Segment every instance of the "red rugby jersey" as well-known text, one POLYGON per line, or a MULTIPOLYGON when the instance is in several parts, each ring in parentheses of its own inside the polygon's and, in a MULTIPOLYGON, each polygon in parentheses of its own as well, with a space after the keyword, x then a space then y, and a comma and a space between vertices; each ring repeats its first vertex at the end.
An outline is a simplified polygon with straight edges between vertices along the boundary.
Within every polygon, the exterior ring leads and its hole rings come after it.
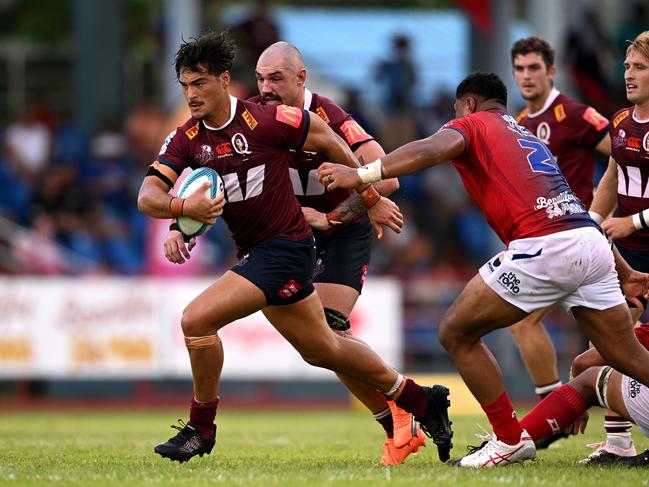
POLYGON ((517 124, 514 118, 501 110, 494 109, 475 113, 449 122, 440 129, 455 129, 465 138, 465 148, 463 154, 452 162, 458 171, 467 190, 481 209, 490 225, 505 244, 520 238, 535 237, 575 228, 594 225, 582 204, 571 190, 558 167, 555 159, 545 144, 523 127, 517 124))
POLYGON ((224 125, 217 128, 208 127, 201 121, 190 119, 167 137, 158 157, 159 163, 169 166, 179 175, 185 167, 211 167, 219 173, 224 182, 226 201, 222 216, 229 228, 237 246, 239 255, 243 255, 261 241, 277 237, 293 240, 300 240, 310 237, 312 233, 302 214, 300 205, 294 196, 288 168, 291 157, 289 150, 300 150, 309 131, 309 115, 301 109, 283 105, 267 107, 231 97, 231 119, 224 125))
MULTIPOLYGON (((633 107, 620 110, 614 114, 609 130, 611 138, 612 152, 611 157, 617 162, 618 186, 618 205, 615 216, 627 216, 649 208, 649 121, 638 121, 633 114, 633 107)), ((615 240, 616 245, 632 250, 649 251, 649 230, 639 230, 627 237, 615 240)))
POLYGON ((526 108, 517 118, 518 123, 527 128, 541 140, 546 143, 557 159, 560 168, 570 186, 582 202, 588 209, 593 199, 593 180, 595 161, 595 147, 602 139, 606 135, 609 123, 607 119, 591 107, 577 102, 553 89, 541 110, 532 114, 526 108))

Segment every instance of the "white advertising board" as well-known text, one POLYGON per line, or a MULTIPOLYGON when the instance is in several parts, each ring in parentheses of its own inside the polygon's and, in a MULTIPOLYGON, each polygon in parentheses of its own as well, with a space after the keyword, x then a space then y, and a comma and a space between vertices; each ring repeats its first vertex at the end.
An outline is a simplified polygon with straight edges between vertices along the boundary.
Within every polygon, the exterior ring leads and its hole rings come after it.
MULTIPOLYGON (((28 278, 7 277, 0 279, 0 378, 69 378, 192 377, 180 325, 180 317, 185 306, 213 281, 206 279, 168 279, 162 280, 122 278, 28 278)), ((224 345, 225 357, 223 378, 251 379, 334 378, 331 372, 307 365, 260 312, 228 325, 219 332, 224 345)), ((369 278, 351 318, 354 334, 365 341, 391 365, 401 368, 402 344, 401 288, 397 280, 369 278)))

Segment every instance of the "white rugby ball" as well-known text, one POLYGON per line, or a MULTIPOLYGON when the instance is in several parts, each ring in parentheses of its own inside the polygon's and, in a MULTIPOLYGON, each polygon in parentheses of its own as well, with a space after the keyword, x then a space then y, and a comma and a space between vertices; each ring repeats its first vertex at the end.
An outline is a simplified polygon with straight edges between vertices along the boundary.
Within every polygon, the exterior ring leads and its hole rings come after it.
MULTIPOLYGON (((182 183, 176 195, 180 198, 186 198, 197 190, 204 182, 208 181, 212 184, 205 193, 209 198, 213 199, 224 191, 223 181, 217 172, 210 168, 199 168, 192 171, 182 183)), ((182 233, 189 237, 193 237, 201 235, 208 231, 212 226, 185 216, 181 216, 176 219, 182 233)))

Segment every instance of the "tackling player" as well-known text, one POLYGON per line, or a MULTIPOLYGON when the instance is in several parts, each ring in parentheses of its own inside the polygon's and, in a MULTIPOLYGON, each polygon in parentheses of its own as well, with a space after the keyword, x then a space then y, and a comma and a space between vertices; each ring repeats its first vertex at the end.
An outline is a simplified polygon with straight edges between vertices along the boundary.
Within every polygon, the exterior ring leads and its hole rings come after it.
POLYGON ((630 300, 645 292, 644 283, 649 276, 632 270, 612 247, 568 185, 547 146, 506 113, 507 93, 504 83, 493 73, 474 73, 463 80, 456 89, 455 113, 457 117, 428 138, 412 142, 363 167, 356 169, 325 162, 318 171, 319 177, 333 189, 339 187, 354 188, 386 178, 407 175, 451 159, 466 188, 483 211, 491 226, 507 246, 507 250, 490 259, 467 285, 445 314, 439 328, 439 339, 451 356, 464 381, 483 408, 493 428, 491 439, 457 462, 458 466, 479 468, 501 466, 534 458, 536 451, 534 441, 520 425, 504 387, 502 375, 494 358, 480 339, 489 332, 518 322, 530 313, 560 303, 571 312, 607 362, 637 380, 649 385, 649 354, 633 334, 630 314, 620 287, 619 277, 630 300))
MULTIPOLYGON (((191 118, 169 135, 143 181, 138 197, 138 209, 149 216, 164 219, 186 216, 211 225, 221 215, 232 233, 240 261, 191 302, 182 313, 181 324, 191 364, 194 389, 189 423, 181 422, 177 435, 155 447, 155 453, 182 462, 194 456, 210 453, 215 443, 216 427, 214 423, 219 396, 220 376, 223 364, 223 347, 217 332, 227 324, 261 310, 274 327, 286 338, 308 363, 333 370, 367 383, 395 401, 399 407, 411 413, 437 445, 440 459, 448 460, 452 434, 447 416, 448 390, 442 386, 423 388, 387 366, 369 347, 331 332, 312 282, 315 248, 312 232, 294 195, 288 169, 290 150, 308 150, 322 153, 332 160, 359 167, 357 160, 347 145, 316 115, 299 108, 282 105, 266 107, 232 97, 228 91, 235 48, 225 34, 206 33, 181 45, 175 57, 176 74, 191 112, 191 118), (227 202, 223 195, 210 200, 204 193, 208 183, 184 200, 167 194, 185 167, 211 166, 223 177, 227 202)), ((360 191, 371 218, 379 208, 390 228, 397 230, 403 222, 398 207, 367 185, 360 191)))
MULTIPOLYGON (((596 151, 610 156, 610 139, 608 135, 608 121, 593 108, 577 102, 558 91, 554 86, 554 50, 545 40, 538 37, 529 37, 517 40, 511 48, 511 59, 514 78, 527 107, 517 118, 517 122, 528 129, 549 147, 568 183, 582 203, 588 208, 593 198, 593 181, 596 151)), ((551 308, 532 313, 523 320, 509 328, 518 346, 524 362, 535 384, 535 392, 542 398, 561 385, 554 346, 541 320, 551 308)), ((536 442, 537 449, 546 447, 555 440, 566 435, 562 433, 536 442)))

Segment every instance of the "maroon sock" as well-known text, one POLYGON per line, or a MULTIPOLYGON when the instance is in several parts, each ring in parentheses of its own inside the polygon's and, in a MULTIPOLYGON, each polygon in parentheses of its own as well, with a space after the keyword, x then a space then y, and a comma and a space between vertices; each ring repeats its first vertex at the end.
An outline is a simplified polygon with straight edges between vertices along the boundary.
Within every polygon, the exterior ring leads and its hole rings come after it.
POLYGON ((407 377, 404 388, 398 398, 393 401, 402 409, 414 415, 415 419, 419 420, 425 416, 428 410, 428 401, 420 385, 417 384, 407 377))
POLYGON ((394 434, 393 420, 389 406, 384 410, 373 414, 375 419, 384 429, 388 438, 393 438, 394 434))
POLYGON ((200 402, 193 398, 191 404, 189 421, 203 437, 212 437, 215 431, 214 420, 216 415, 216 411, 219 399, 218 398, 209 402, 200 402))
POLYGON ((565 384, 551 393, 539 403, 521 421, 521 425, 530 435, 535 440, 549 436, 563 431, 582 415, 586 411, 588 406, 584 400, 574 388, 570 384, 565 384))
POLYGON ((514 409, 507 394, 504 390, 497 400, 487 405, 481 405, 486 414, 497 438, 499 440, 510 445, 514 445, 520 442, 522 428, 518 421, 514 409))

